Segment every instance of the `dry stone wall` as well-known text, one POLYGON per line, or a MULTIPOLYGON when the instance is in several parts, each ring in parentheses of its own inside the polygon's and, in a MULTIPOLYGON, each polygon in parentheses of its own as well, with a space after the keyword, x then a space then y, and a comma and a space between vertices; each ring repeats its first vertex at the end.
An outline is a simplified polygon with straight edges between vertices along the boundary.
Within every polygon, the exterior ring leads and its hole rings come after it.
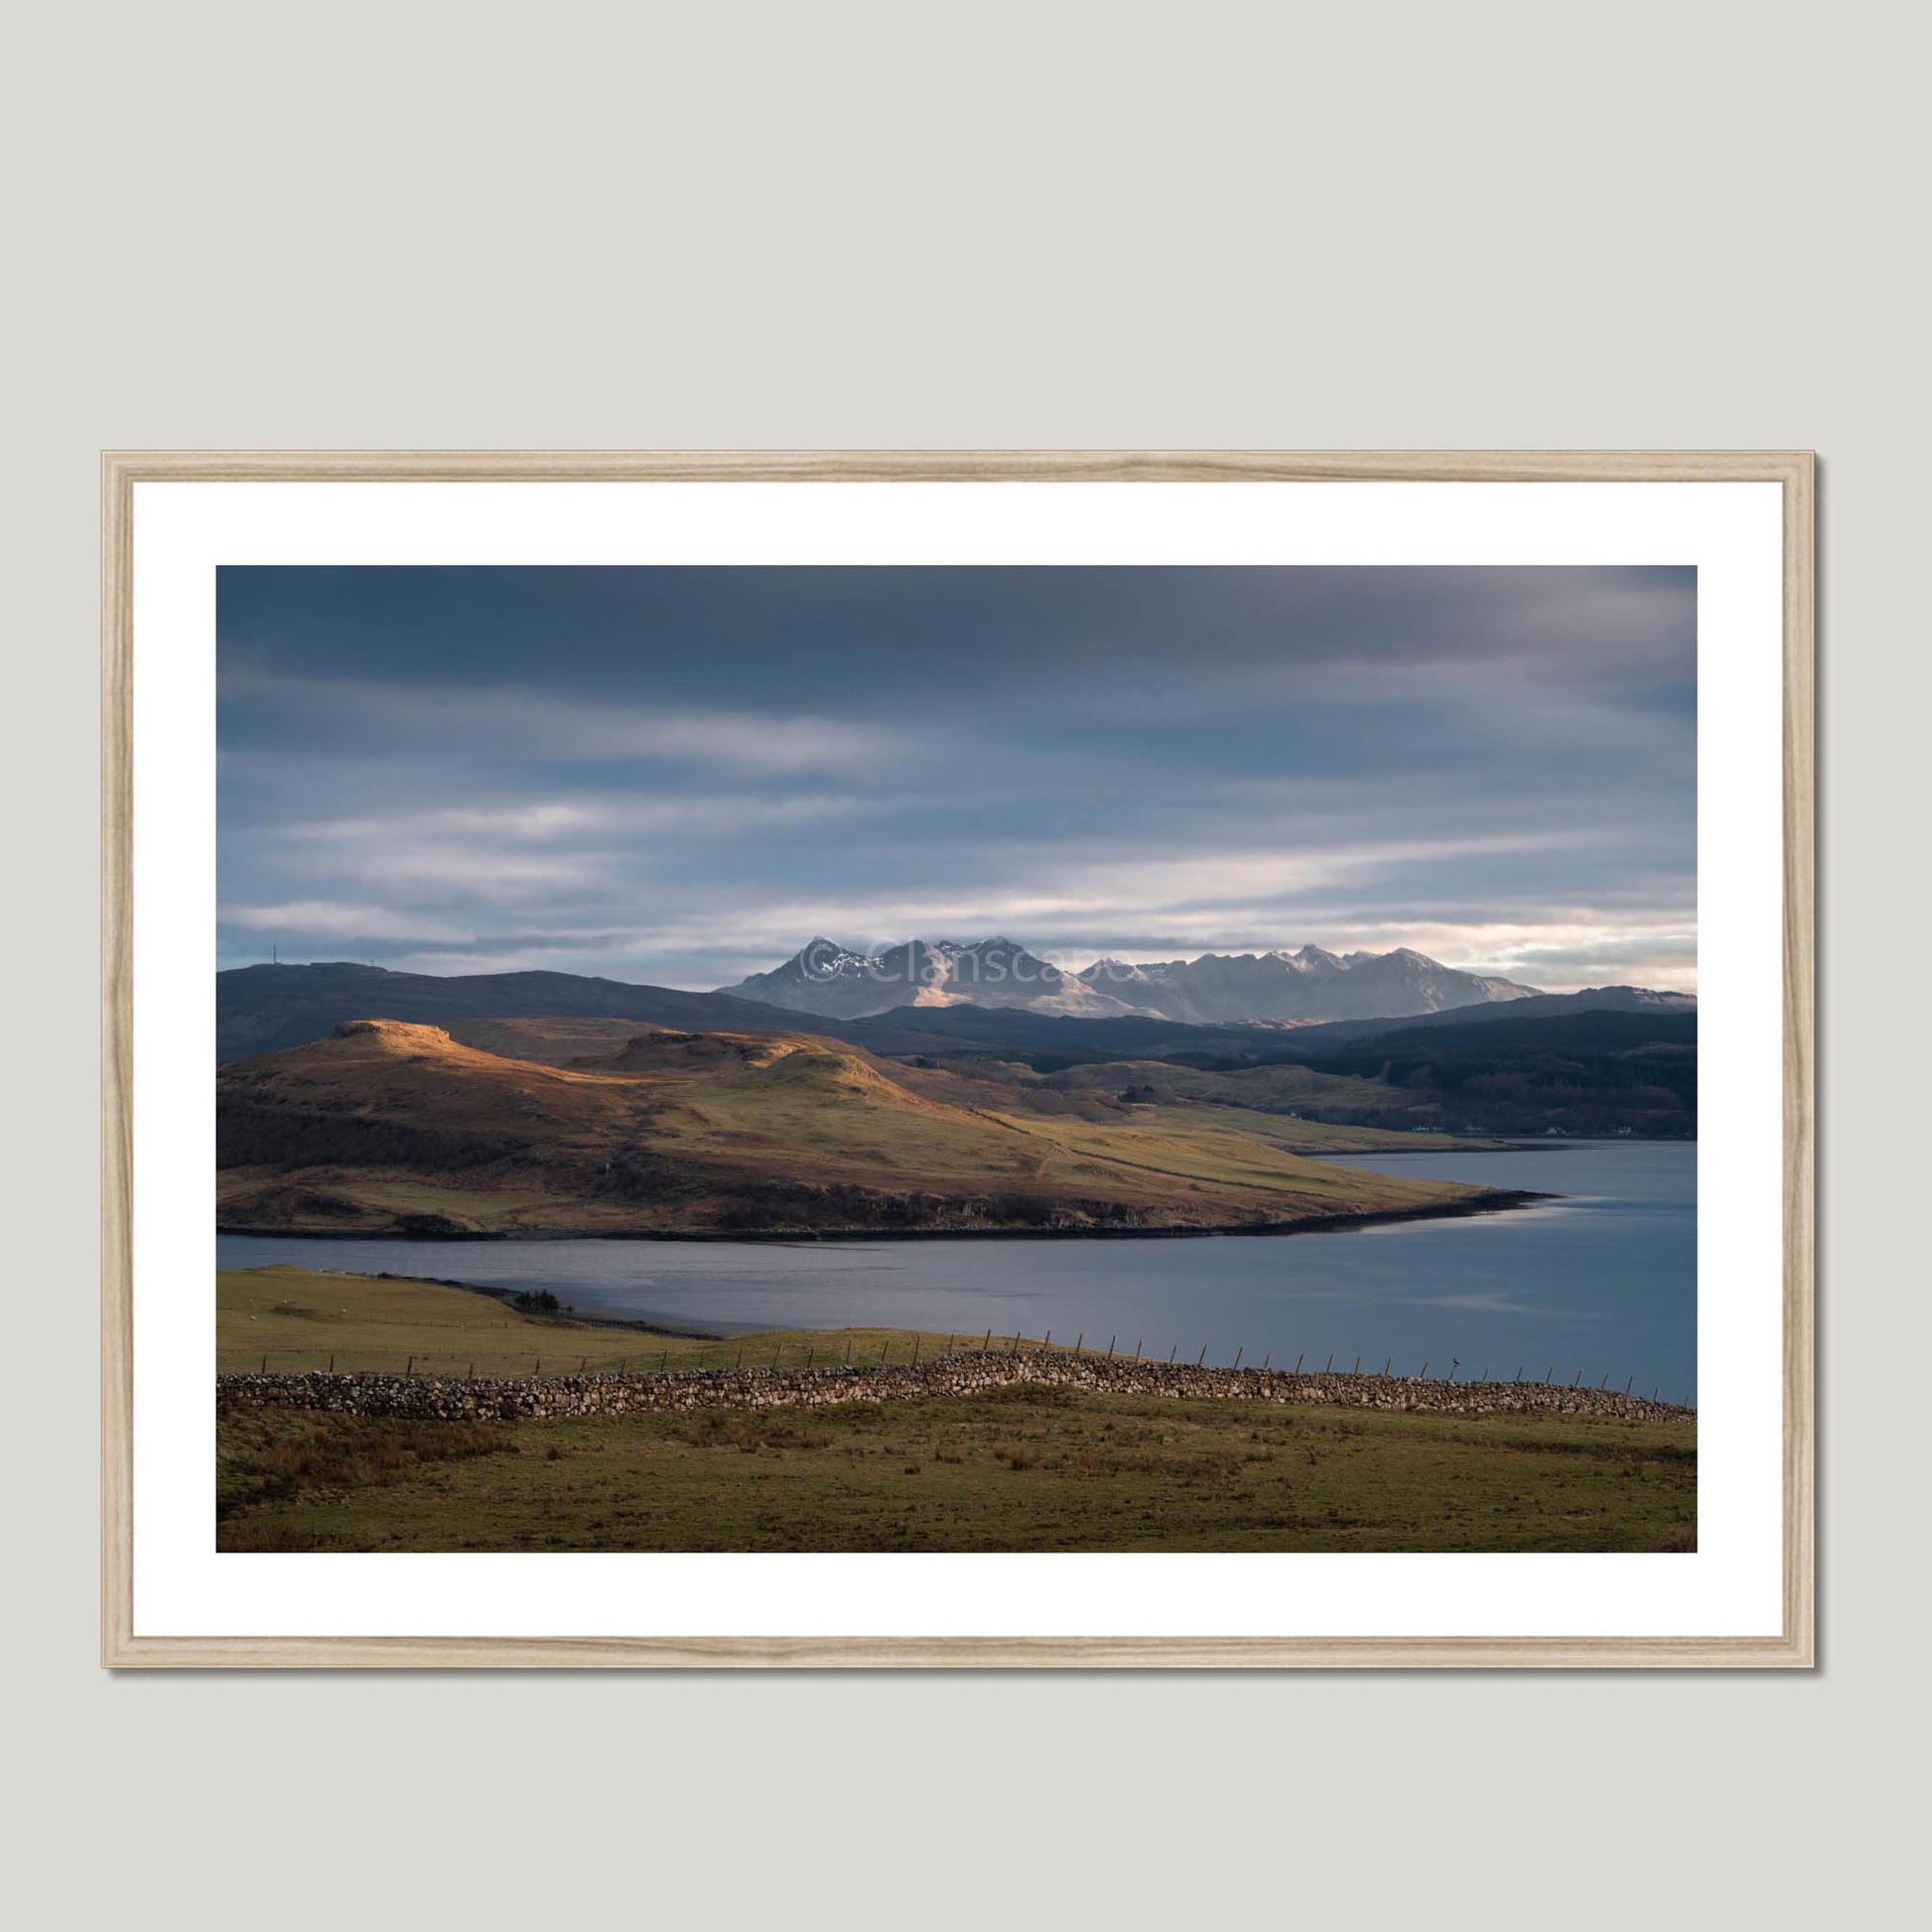
POLYGON ((1513 1414, 1646 1421, 1685 1420, 1695 1412, 1612 1390, 1526 1382, 1466 1382, 1354 1374, 1313 1374, 1168 1364, 1093 1355, 1026 1351, 952 1354, 921 1365, 788 1369, 751 1368, 568 1375, 540 1378, 473 1379, 367 1373, 221 1374, 216 1380, 219 1412, 276 1407, 413 1420, 534 1420, 672 1413, 696 1410, 808 1407, 966 1395, 1021 1385, 1128 1396, 1322 1405, 1477 1417, 1513 1414))

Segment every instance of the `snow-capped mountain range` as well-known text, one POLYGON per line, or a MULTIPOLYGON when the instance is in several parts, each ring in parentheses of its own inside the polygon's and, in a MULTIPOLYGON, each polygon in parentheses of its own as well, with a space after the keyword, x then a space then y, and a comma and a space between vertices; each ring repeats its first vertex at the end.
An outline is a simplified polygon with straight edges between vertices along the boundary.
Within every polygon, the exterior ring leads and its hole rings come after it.
POLYGON ((1254 954, 1213 954, 1144 966, 1103 959, 1080 976, 1085 982, 1138 1009, 1189 1024, 1244 1022, 1318 1022, 1364 1018, 1402 1017, 1534 996, 1540 989, 1502 978, 1478 975, 1449 967, 1413 949, 1399 948, 1383 954, 1361 951, 1339 955, 1312 945, 1254 954))
POLYGON ((974 942, 914 939, 876 954, 855 952, 819 936, 777 967, 717 991, 804 1013, 851 1019, 908 1006, 978 1005, 1075 1017, 1107 1018, 1133 1014, 1189 1024, 1278 1024, 1410 1016, 1536 995, 1538 988, 1449 968, 1412 949, 1335 954, 1314 946, 1143 964, 1103 959, 1078 974, 1066 974, 1004 935, 974 942))

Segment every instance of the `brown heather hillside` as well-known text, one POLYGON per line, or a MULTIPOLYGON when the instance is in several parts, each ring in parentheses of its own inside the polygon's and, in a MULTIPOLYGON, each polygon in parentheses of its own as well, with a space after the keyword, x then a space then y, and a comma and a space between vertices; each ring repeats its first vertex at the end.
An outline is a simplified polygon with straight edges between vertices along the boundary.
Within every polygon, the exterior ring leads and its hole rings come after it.
POLYGON ((570 1066, 584 1060, 606 1058, 621 1052, 632 1038, 653 1031, 650 1023, 639 1020, 566 1017, 533 1019, 470 1020, 454 1022, 447 1029, 454 1040, 497 1055, 558 1066, 570 1066))
MULTIPOLYGON (((1286 1227, 1324 1217, 1433 1211, 1480 1199, 1481 1190, 1350 1172, 1300 1158, 1280 1143, 1291 1123, 1232 1110, 1123 1106, 1099 1118, 1033 1113, 999 1103, 1011 1090, 984 1081, 925 1079, 914 1092, 897 1067, 849 1046, 803 1034, 686 1034, 640 1029, 618 1049, 562 1066, 485 1050, 429 1026, 369 1019, 345 1023, 331 1038, 223 1066, 218 1073, 218 1214, 226 1226, 344 1232, 761 1232, 1286 1227)), ((555 1032, 540 1043, 613 1045, 555 1032)))
MULTIPOLYGON (((1360 1123, 1369 1112, 1398 1123, 1404 1114, 1435 1101, 1435 1094, 1404 1091, 1374 1078, 1329 1074, 1294 1063, 1209 1072, 1161 1061, 1110 1061, 1042 1074, 1022 1060, 907 1055, 872 1060, 886 1076, 918 1094, 979 1110, 1122 1123, 1151 1106, 1185 1108, 1191 1123, 1231 1125, 1296 1152, 1334 1154, 1499 1146, 1503 1143, 1360 1123)), ((456 1040, 502 1056, 579 1068, 621 1053, 636 1036, 653 1031, 646 1023, 609 1018, 459 1021, 448 1030, 456 1040)))
POLYGON ((892 1076, 916 1092, 998 1110, 1101 1122, 1151 1121, 1158 1107, 1161 1126, 1221 1125, 1299 1152, 1335 1154, 1500 1146, 1501 1142, 1304 1118, 1303 1108, 1354 1114, 1368 1109, 1399 1115, 1411 1097, 1373 1079, 1335 1076, 1293 1065, 1222 1072, 1196 1070, 1161 1062, 1103 1062, 1043 1075, 1022 1062, 913 1059, 884 1063, 892 1076))

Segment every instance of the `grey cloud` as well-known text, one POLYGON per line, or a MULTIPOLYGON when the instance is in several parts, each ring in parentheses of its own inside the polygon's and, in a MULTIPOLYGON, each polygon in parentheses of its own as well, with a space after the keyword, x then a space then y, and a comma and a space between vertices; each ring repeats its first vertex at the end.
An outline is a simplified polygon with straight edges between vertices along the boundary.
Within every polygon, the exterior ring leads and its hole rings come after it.
POLYGON ((221 576, 221 959, 349 955, 445 970, 533 963, 691 986, 726 983, 823 930, 865 943, 1002 928, 1065 963, 1286 944, 1416 945, 1451 962, 1562 987, 1617 978, 1695 984, 1695 591, 1687 572, 997 571, 527 573, 252 571, 221 576))

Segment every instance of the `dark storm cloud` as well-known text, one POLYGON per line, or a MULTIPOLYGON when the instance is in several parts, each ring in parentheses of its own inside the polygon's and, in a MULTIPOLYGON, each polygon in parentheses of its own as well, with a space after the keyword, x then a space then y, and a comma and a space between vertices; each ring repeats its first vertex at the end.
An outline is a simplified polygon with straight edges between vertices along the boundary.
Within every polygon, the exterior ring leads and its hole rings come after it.
POLYGON ((769 964, 820 929, 851 943, 1004 930, 1055 955, 1401 944, 1559 987, 1618 978, 1684 986, 1694 981, 1695 576, 1687 570, 1143 569, 223 570, 219 584, 222 960, 349 956, 438 971, 538 964, 697 986, 769 964))

